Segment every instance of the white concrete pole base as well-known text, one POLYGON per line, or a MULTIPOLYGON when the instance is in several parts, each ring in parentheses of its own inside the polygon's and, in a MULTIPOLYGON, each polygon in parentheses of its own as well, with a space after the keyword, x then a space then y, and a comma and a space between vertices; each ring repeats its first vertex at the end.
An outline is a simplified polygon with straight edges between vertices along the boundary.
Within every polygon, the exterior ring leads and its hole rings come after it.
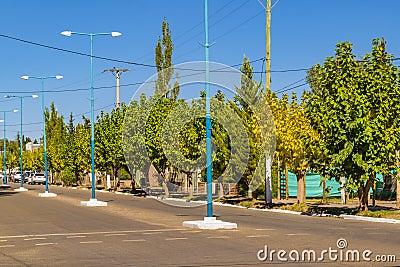
POLYGON ((219 220, 218 220, 214 217, 203 217, 205 218, 201 221, 183 221, 182 226, 191 228, 202 229, 214 230, 217 229, 234 229, 238 228, 236 223, 226 222, 219 220))
POLYGON ((54 193, 49 193, 47 190, 45 193, 39 193, 39 197, 55 197, 58 195, 54 193))
POLYGON ((14 189, 14 191, 21 192, 28 191, 28 189, 23 187, 19 187, 21 188, 14 189))
POLYGON ((107 202, 99 201, 96 199, 91 199, 88 201, 81 201, 81 205, 91 207, 103 207, 107 206, 107 202))

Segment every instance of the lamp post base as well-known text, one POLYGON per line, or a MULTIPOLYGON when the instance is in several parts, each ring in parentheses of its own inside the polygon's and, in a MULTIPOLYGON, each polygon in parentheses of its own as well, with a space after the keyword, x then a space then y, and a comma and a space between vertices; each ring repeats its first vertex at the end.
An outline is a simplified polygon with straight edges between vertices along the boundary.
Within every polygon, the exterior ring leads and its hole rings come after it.
POLYGON ((204 217, 204 221, 183 221, 182 226, 191 228, 204 229, 210 230, 221 229, 236 229, 238 224, 234 223, 226 222, 219 220, 218 220, 214 217, 204 217))
POLYGON ((45 193, 39 193, 39 197, 55 197, 58 195, 54 193, 49 193, 47 190, 45 193))
POLYGON ((88 201, 81 201, 81 205, 87 206, 90 207, 103 207, 107 206, 107 202, 99 201, 96 199, 91 199, 88 201))
POLYGON ((10 188, 10 185, 6 184, 1 184, 0 187, 2 189, 6 189, 10 188))
POLYGON ((28 191, 28 189, 23 187, 19 187, 21 188, 14 189, 14 191, 21 192, 28 191))

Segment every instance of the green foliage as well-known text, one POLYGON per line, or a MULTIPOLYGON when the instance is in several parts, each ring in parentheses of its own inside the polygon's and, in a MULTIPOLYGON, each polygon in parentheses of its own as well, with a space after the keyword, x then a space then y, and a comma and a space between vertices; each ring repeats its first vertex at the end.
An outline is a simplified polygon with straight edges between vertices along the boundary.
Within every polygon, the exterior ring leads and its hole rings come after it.
POLYGON ((50 109, 46 108, 45 115, 46 126, 47 148, 47 152, 48 166, 49 170, 56 172, 60 172, 65 168, 65 164, 64 157, 66 153, 68 145, 67 142, 67 129, 62 115, 59 115, 53 102, 50 107, 50 109))
POLYGON ((316 153, 319 142, 319 137, 316 131, 311 128, 310 120, 306 116, 305 112, 306 104, 304 95, 300 104, 295 93, 293 93, 291 99, 285 93, 280 100, 273 94, 271 98, 271 107, 273 111, 275 120, 277 140, 277 149, 276 153, 282 165, 286 165, 296 175, 298 184, 297 198, 299 203, 304 202, 306 193, 304 184, 306 170, 310 167, 313 160, 317 157, 316 153))
POLYGON ((67 168, 61 172, 61 179, 64 184, 64 185, 69 186, 75 185, 76 183, 76 177, 74 172, 71 168, 67 168))
POLYGON ((126 107, 124 103, 122 103, 121 107, 113 109, 110 113, 105 113, 102 111, 96 122, 95 129, 95 136, 96 144, 95 148, 96 156, 96 167, 98 170, 105 171, 111 169, 114 177, 117 177, 120 170, 125 164, 125 160, 122 147, 122 131, 126 107))
MULTIPOLYGON (((254 113, 250 104, 255 98, 262 97, 262 90, 260 86, 253 81, 253 69, 250 64, 250 62, 245 55, 241 68, 242 73, 241 86, 240 88, 235 88, 238 94, 234 96, 234 101, 229 102, 245 126, 249 141, 250 152, 248 156, 248 162, 246 168, 238 185, 239 190, 242 194, 249 189, 251 180, 254 178, 255 170, 259 162, 261 151, 261 131, 254 113)), ((236 151, 236 153, 240 153, 240 151, 236 151)))
POLYGON ((322 172, 326 172, 327 176, 336 178, 347 177, 346 186, 349 190, 357 189, 363 208, 366 208, 368 191, 374 181, 376 173, 390 175, 395 166, 395 150, 399 148, 399 127, 398 118, 400 114, 400 93, 398 68, 393 64, 393 56, 386 52, 385 40, 374 39, 372 43, 372 52, 366 54, 362 61, 356 61, 355 56, 352 52, 352 45, 347 42, 337 44, 334 57, 327 58, 323 65, 316 64, 308 74, 308 80, 313 91, 307 98, 308 107, 306 112, 314 130, 320 134, 322 141, 319 149, 323 156, 319 168, 322 172))
POLYGON ((157 80, 155 84, 155 96, 160 96, 161 95, 176 100, 179 94, 180 89, 179 87, 179 83, 176 81, 173 87, 169 91, 169 84, 171 79, 174 72, 174 67, 172 61, 172 56, 174 48, 173 46, 171 33, 169 27, 169 25, 165 17, 162 26, 162 38, 159 37, 155 50, 155 63, 157 67, 157 72, 158 76, 157 80))
POLYGON ((90 121, 87 117, 83 117, 83 124, 78 124, 75 129, 74 148, 76 156, 75 159, 75 164, 76 168, 79 172, 83 172, 87 171, 91 169, 91 148, 90 141, 91 137, 90 128, 90 121))
POLYGON ((42 170, 44 169, 43 152, 43 146, 42 146, 38 149, 31 151, 24 151, 23 154, 23 166, 24 170, 42 170))

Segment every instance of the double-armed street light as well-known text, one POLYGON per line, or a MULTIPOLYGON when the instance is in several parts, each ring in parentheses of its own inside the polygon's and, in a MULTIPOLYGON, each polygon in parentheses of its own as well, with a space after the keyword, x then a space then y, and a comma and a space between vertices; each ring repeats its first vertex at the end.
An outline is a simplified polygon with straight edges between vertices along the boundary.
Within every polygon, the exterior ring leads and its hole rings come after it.
POLYGON ((96 185, 95 180, 95 159, 94 155, 95 151, 94 136, 94 97, 93 74, 93 37, 102 35, 106 35, 116 37, 123 35, 119 32, 99 33, 85 33, 68 31, 64 31, 60 34, 69 37, 72 35, 84 35, 90 37, 90 84, 91 82, 90 89, 91 113, 91 165, 92 163, 91 170, 92 194, 90 201, 81 201, 82 205, 91 206, 107 206, 107 202, 98 201, 95 197, 95 189, 96 185))
POLYGON ((41 80, 42 90, 42 109, 43 129, 43 139, 44 157, 45 181, 46 184, 45 189, 45 193, 40 193, 39 196, 44 197, 53 197, 57 196, 57 195, 53 193, 49 193, 49 185, 48 172, 47 153, 46 132, 45 112, 44 89, 44 83, 46 79, 56 79, 58 80, 63 78, 64 77, 60 75, 52 76, 41 76, 43 77, 29 76, 25 75, 20 78, 24 80, 33 79, 37 79, 41 80))
POLYGON ((38 98, 38 95, 34 95, 36 94, 29 96, 20 96, 10 95, 6 95, 5 98, 19 98, 20 100, 20 175, 21 173, 20 180, 20 188, 18 189, 14 189, 17 191, 28 191, 28 189, 24 188, 23 185, 23 164, 22 160, 23 142, 22 123, 22 116, 23 112, 22 111, 23 107, 22 103, 24 98, 38 98))
POLYGON ((13 112, 15 112, 13 113, 20 111, 17 109, 12 110, 0 111, 1 112, 3 113, 3 120, 1 120, 3 123, 4 129, 4 134, 3 143, 4 141, 3 148, 3 175, 4 173, 3 180, 3 184, 6 185, 7 183, 7 171, 6 154, 6 113, 13 112))

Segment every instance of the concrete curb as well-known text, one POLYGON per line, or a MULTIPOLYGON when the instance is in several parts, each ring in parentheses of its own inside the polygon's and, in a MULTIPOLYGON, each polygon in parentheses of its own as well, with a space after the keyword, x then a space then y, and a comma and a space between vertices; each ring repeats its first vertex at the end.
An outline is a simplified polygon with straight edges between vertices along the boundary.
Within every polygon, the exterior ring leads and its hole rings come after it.
MULTIPOLYGON (((348 220, 353 220, 384 223, 400 224, 400 220, 395 219, 377 218, 361 216, 351 215, 340 215, 338 216, 330 214, 316 214, 303 212, 299 212, 287 210, 277 209, 267 209, 249 208, 242 206, 218 202, 213 202, 213 205, 218 206, 230 207, 235 208, 252 210, 256 211, 269 212, 289 214, 296 215, 305 215, 319 217, 331 217, 342 218, 348 220)), ((169 198, 160 198, 153 196, 146 196, 146 198, 150 198, 158 200, 169 200, 174 201, 189 202, 183 199, 169 198)), ((114 192, 114 194, 123 195, 130 195, 134 196, 133 194, 118 192, 114 192)), ((188 201, 200 204, 207 204, 207 201, 188 201)), ((103 190, 95 190, 104 193, 111 193, 111 192, 103 190)), ((80 188, 83 190, 89 190, 84 188, 80 188)))
POLYGON ((374 222, 385 223, 400 224, 400 220, 394 219, 380 218, 368 217, 364 216, 348 215, 339 215, 344 219, 354 220, 363 221, 374 222))
POLYGON ((281 213, 297 215, 304 215, 304 213, 303 212, 299 212, 287 210, 275 209, 263 209, 251 208, 247 208, 250 210, 254 210, 268 212, 281 213))

